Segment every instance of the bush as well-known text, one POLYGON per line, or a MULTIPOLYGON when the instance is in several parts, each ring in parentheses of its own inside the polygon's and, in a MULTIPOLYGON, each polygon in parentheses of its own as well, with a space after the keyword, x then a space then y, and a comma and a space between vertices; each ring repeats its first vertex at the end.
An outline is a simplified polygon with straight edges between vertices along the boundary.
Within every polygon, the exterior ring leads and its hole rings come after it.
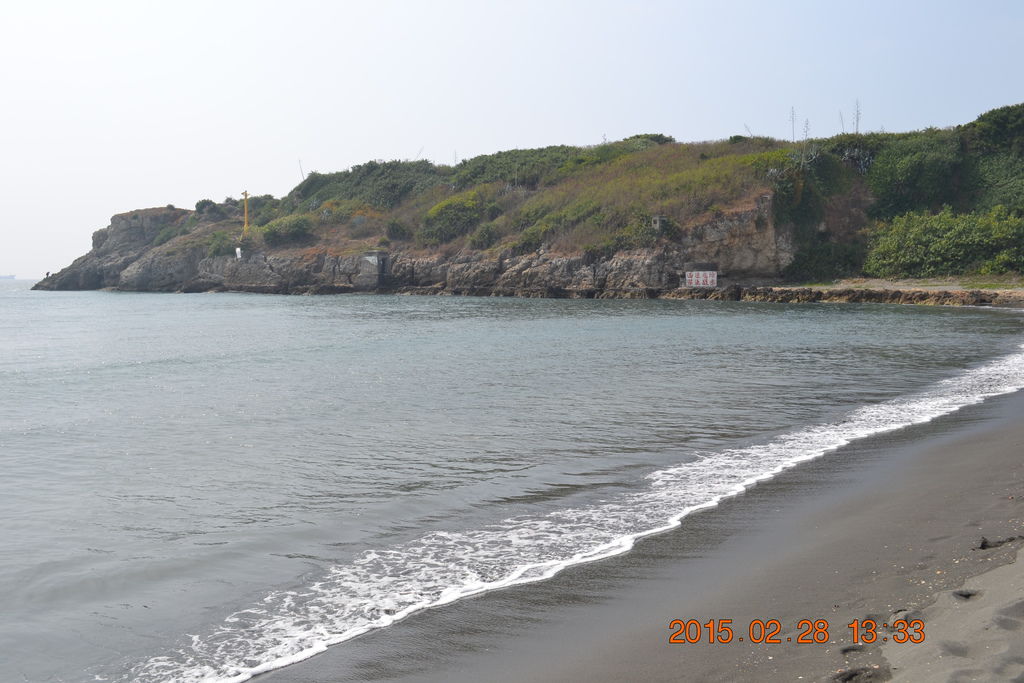
POLYGON ((973 193, 973 209, 978 210, 989 210, 998 205, 1002 205, 1019 215, 1024 214, 1024 158, 1011 153, 1004 153, 987 155, 975 160, 972 167, 973 193))
POLYGON ((226 217, 226 213, 222 207, 210 199, 201 199, 196 204, 196 212, 205 218, 212 221, 220 220, 226 217))
POLYGON ((225 231, 216 231, 209 235, 206 242, 207 246, 207 257, 212 258, 220 256, 233 255, 235 250, 235 243, 231 236, 225 231))
POLYGON ((959 136, 956 132, 931 129, 892 142, 879 153, 867 175, 868 183, 877 200, 872 210, 876 217, 887 218, 910 211, 934 210, 958 198, 959 184, 963 163, 959 136))
POLYGON ((469 246, 474 249, 487 249, 497 242, 500 238, 500 234, 493 223, 488 223, 478 227, 470 236, 468 242, 469 246))
POLYGON ((405 224, 398 220, 393 220, 388 221, 386 228, 386 235, 390 240, 401 241, 409 240, 413 238, 413 231, 408 228, 405 224))
POLYGON ((368 162, 337 173, 324 174, 312 172, 290 193, 284 203, 286 207, 297 208, 301 205, 307 210, 329 200, 356 200, 383 209, 396 207, 408 198, 446 182, 447 171, 425 160, 411 161, 368 162))
POLYGON ((259 226, 263 226, 279 216, 279 212, 280 200, 276 199, 272 195, 266 194, 265 195, 253 196, 249 196, 249 210, 250 220, 253 225, 259 226))
POLYGON ((1018 104, 995 109, 987 112, 978 117, 973 123, 964 126, 965 133, 978 149, 985 152, 1008 151, 1018 155, 1024 155, 1024 104, 1018 104))
POLYGON ((519 238, 512 246, 514 252, 520 254, 536 251, 550 238, 554 231, 554 227, 547 223, 539 223, 528 228, 522 231, 519 238))
POLYGON ((825 198, 810 169, 791 166, 775 176, 773 208, 777 223, 791 223, 798 228, 798 238, 802 237, 823 219, 825 208, 825 198))
POLYGON ((581 148, 569 146, 552 146, 536 149, 503 151, 493 154, 479 156, 459 163, 455 168, 453 180, 456 187, 461 188, 484 183, 497 182, 533 189, 545 183, 559 167, 581 152, 581 148))
POLYGON ((632 248, 647 248, 655 245, 659 236, 659 232, 653 225, 649 217, 645 215, 639 215, 621 232, 621 236, 625 244, 632 248))
POLYGON ((648 133, 646 134, 637 134, 624 139, 623 142, 634 142, 638 141, 645 144, 650 143, 656 145, 676 143, 676 141, 674 137, 658 133, 648 133))
POLYGON ((985 213, 956 214, 947 206, 938 214, 922 213, 908 213, 876 227, 873 233, 865 268, 866 273, 882 277, 928 277, 972 272, 995 273, 1024 270, 1024 218, 1014 216, 1001 205, 985 213))
POLYGON ((822 141, 823 149, 832 154, 855 169, 861 175, 865 175, 870 169, 875 158, 883 148, 899 137, 893 134, 875 132, 877 133, 844 133, 822 141))
POLYGON ((474 229, 481 222, 483 210, 476 191, 453 196, 438 203, 428 210, 424 221, 424 225, 418 234, 425 244, 439 244, 447 242, 474 229))
POLYGON ((181 235, 187 234, 189 226, 187 221, 184 223, 167 225, 158 232, 152 242, 153 246, 159 246, 181 235))
POLYGON ((590 167, 608 164, 631 153, 638 152, 661 144, 644 135, 639 135, 617 142, 603 144, 583 149, 560 166, 551 180, 560 180, 590 167))
POLYGON ((290 215, 271 221, 262 228, 264 241, 268 244, 275 245, 297 241, 308 236, 313 228, 313 223, 307 215, 290 215))
POLYGON ((502 208, 498 203, 491 201, 484 209, 484 217, 488 220, 493 220, 502 214, 502 208))

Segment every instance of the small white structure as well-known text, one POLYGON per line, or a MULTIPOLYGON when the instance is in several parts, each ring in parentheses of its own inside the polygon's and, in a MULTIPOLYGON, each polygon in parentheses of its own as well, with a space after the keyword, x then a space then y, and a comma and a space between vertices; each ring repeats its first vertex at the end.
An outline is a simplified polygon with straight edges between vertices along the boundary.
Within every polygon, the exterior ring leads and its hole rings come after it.
POLYGON ((236 247, 235 252, 236 256, 236 260, 240 260, 242 256, 242 251, 241 247, 236 247))

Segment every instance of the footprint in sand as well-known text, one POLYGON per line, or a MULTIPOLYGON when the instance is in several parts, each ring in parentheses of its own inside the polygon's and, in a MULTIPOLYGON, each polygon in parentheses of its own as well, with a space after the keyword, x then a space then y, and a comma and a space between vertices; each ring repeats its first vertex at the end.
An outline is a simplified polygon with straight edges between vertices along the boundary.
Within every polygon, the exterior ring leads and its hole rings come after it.
POLYGON ((969 647, 965 643, 954 641, 942 641, 940 644, 940 650, 945 654, 957 657, 967 657, 969 654, 969 647))

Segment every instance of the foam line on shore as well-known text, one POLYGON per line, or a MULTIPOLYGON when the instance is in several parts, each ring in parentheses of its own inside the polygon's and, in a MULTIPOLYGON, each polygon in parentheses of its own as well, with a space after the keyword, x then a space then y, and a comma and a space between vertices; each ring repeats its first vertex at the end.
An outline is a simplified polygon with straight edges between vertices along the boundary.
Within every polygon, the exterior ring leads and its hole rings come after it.
POLYGON ((567 567, 627 552, 639 538, 673 529, 692 512, 717 506, 721 501, 802 462, 818 458, 856 440, 926 422, 995 396, 1024 389, 1024 350, 965 371, 914 395, 858 408, 837 422, 810 426, 755 446, 699 454, 694 460, 650 474, 645 488, 591 505, 560 510, 541 516, 522 516, 470 531, 436 531, 404 544, 366 552, 349 564, 335 566, 316 583, 298 590, 271 592, 260 604, 228 617, 219 628, 208 634, 191 636, 191 642, 177 651, 142 661, 123 680, 240 683, 256 675, 307 659, 333 645, 393 623, 413 613, 487 591, 548 579, 567 567))

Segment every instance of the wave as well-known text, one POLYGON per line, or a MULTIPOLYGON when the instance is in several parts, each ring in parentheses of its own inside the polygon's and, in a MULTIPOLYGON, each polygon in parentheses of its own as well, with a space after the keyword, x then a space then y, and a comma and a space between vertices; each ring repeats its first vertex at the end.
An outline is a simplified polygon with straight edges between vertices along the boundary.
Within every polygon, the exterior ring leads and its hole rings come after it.
POLYGON ((693 512, 711 507, 785 470, 866 437, 924 423, 991 397, 1024 389, 1024 350, 968 370, 914 395, 859 408, 839 420, 780 435, 767 443, 717 452, 698 453, 694 460, 649 474, 643 489, 584 506, 560 510, 541 516, 518 516, 474 530, 432 532, 408 543, 366 552, 350 563, 332 567, 322 579, 302 589, 270 592, 259 604, 230 616, 211 634, 191 637, 190 645, 136 664, 125 679, 139 682, 240 683, 262 673, 304 660, 332 646, 374 629, 383 628, 415 612, 490 590, 547 579, 570 566, 627 552, 639 538, 672 529, 693 512))

